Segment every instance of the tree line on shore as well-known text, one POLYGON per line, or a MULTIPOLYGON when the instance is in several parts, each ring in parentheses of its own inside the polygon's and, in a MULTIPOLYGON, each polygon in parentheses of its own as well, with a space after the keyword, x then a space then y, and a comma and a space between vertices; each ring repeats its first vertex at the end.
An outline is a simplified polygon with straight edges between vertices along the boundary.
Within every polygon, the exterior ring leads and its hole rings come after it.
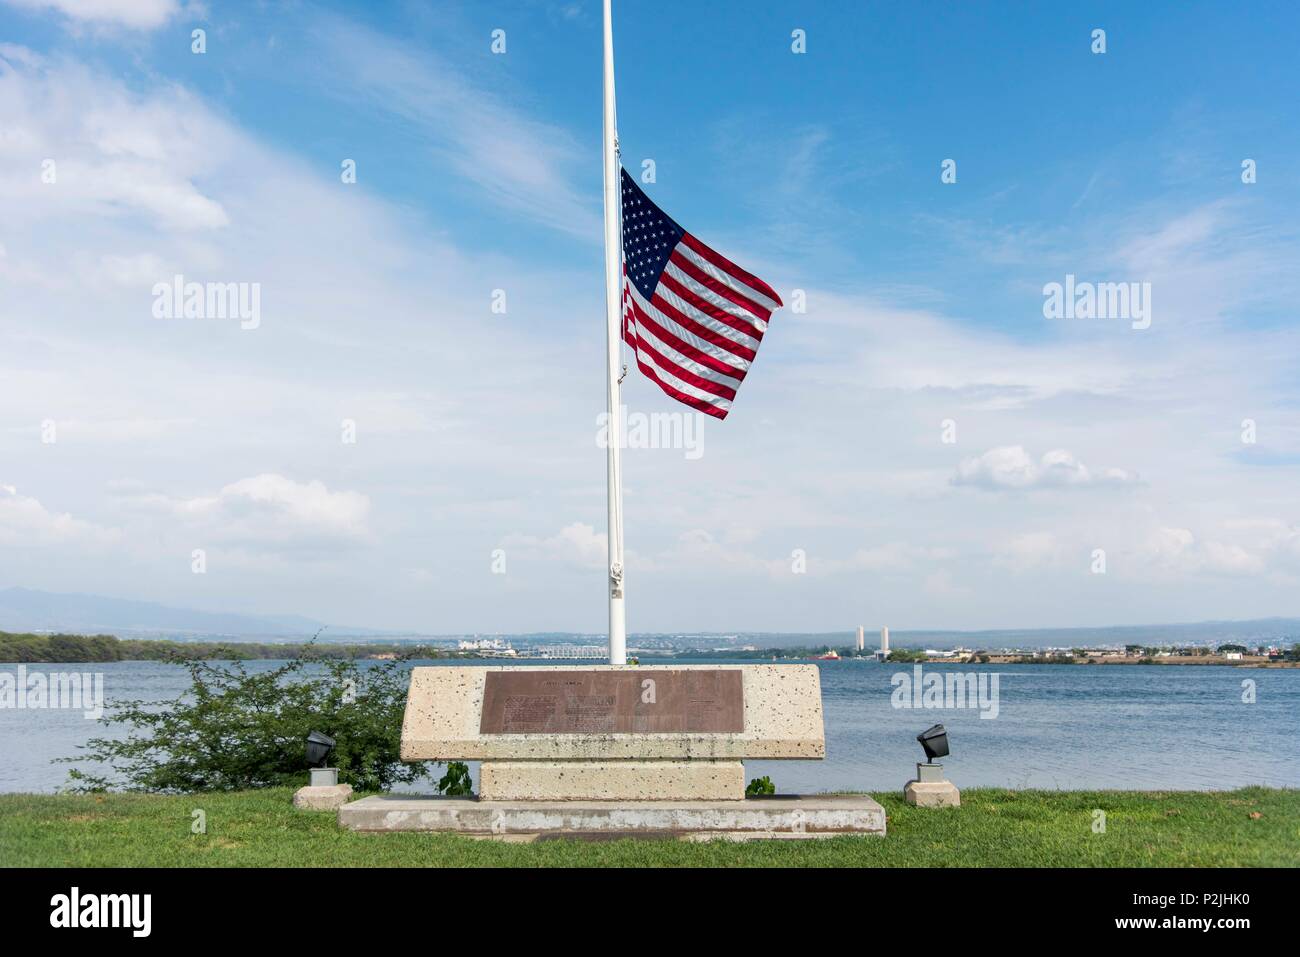
POLYGON ((0 632, 0 663, 81 663, 127 661, 160 661, 180 658, 218 660, 257 659, 291 659, 301 655, 310 647, 314 656, 335 659, 389 656, 435 658, 441 656, 437 649, 406 644, 355 644, 283 643, 219 641, 179 641, 163 639, 121 639, 110 635, 40 634, 0 632))

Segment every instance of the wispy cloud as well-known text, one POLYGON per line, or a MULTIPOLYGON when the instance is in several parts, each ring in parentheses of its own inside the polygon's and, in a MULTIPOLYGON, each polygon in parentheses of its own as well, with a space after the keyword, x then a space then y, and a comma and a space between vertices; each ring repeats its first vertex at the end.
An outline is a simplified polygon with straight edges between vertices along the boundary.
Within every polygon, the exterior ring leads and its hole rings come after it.
POLYGON ((511 104, 508 98, 527 96, 525 90, 494 91, 469 81, 467 70, 351 22, 324 15, 312 19, 311 35, 322 55, 318 74, 326 93, 399 118, 460 176, 476 185, 483 195, 505 209, 564 232, 595 242, 601 234, 596 192, 581 192, 574 183, 587 161, 569 130, 536 118, 534 113, 511 104))
POLYGON ((77 518, 66 512, 52 511, 36 498, 22 493, 14 486, 0 484, 0 542, 11 548, 22 548, 58 546, 80 548, 90 545, 107 545, 117 540, 120 536, 117 530, 103 527, 77 518))
POLYGON ((184 5, 176 0, 3 0, 7 5, 35 12, 54 12, 72 25, 118 26, 136 30, 151 30, 162 26, 185 8, 201 11, 202 5, 192 4, 184 5))
POLYGON ((1135 473, 1119 468, 1090 469, 1066 449, 1048 450, 1036 462, 1022 446, 1006 446, 989 450, 981 455, 963 460, 952 480, 953 484, 992 489, 1075 488, 1102 486, 1130 486, 1139 481, 1135 473))
POLYGON ((266 473, 231 482, 213 493, 187 498, 177 498, 161 494, 137 494, 125 497, 127 505, 139 511, 160 513, 177 521, 197 542, 227 542, 272 550, 310 548, 337 550, 344 546, 371 542, 370 518, 371 506, 367 496, 350 490, 331 491, 321 480, 299 481, 282 475, 266 473))
MULTIPOLYGON (((232 141, 223 126, 214 120, 209 110, 184 89, 170 86, 141 98, 116 85, 105 86, 87 67, 64 61, 51 61, 12 44, 0 48, 0 112, 5 116, 4 149, 0 156, 0 200, 5 202, 8 217, 21 219, 88 216, 121 218, 138 217, 167 230, 202 231, 229 225, 229 215, 224 206, 197 184, 214 167, 212 157, 223 155, 232 141)), ((124 264, 129 262, 118 253, 108 263, 124 264)))
MULTIPOLYGON (((456 238, 462 203, 471 215, 599 239, 597 191, 580 185, 593 170, 542 94, 513 87, 515 62, 449 58, 319 12, 274 54, 304 96, 348 129, 436 155, 454 204, 397 205, 364 173, 360 187, 340 184, 333 150, 325 159, 242 122, 238 97, 222 103, 145 69, 126 76, 91 59, 0 47, 0 281, 0 482, 13 489, 0 497, 0 582, 307 614, 380 626, 467 629, 603 628, 604 459, 595 439, 603 396, 599 264, 572 243, 482 254, 456 238), (169 276, 262 283, 261 328, 151 318, 150 285, 169 276), (213 547, 208 575, 191 574, 191 549, 213 547), (490 291, 509 287, 509 313, 490 312, 490 291), (509 574, 492 575, 490 554, 506 546, 509 574), (41 182, 43 159, 56 161, 58 183, 41 182), (42 443, 43 420, 58 424, 58 443, 42 443)), ((817 629, 872 616, 932 627, 1204 617, 1293 611, 1297 569, 1295 321, 1259 327, 1255 303, 1293 320, 1297 242, 1264 194, 1226 202, 1110 202, 1123 185, 1122 167, 1110 166, 1068 224, 1018 218, 1012 204, 905 206, 867 242, 830 204, 854 204, 845 123, 799 119, 767 159, 789 158, 789 184, 767 175, 756 217, 813 260, 834 245, 840 258, 801 271, 795 249, 773 270, 744 252, 749 234, 732 211, 750 183, 692 213, 742 262, 807 290, 807 313, 779 312, 733 417, 714 428, 699 462, 647 450, 625 457, 632 628, 817 629), (1041 284, 1097 269, 1097 279, 1152 280, 1159 311, 1148 333, 1089 323, 1051 325, 1041 318, 1041 284), (899 271, 874 284, 845 264, 899 235, 898 222, 924 225, 923 250, 967 261, 968 273, 931 272, 900 242, 899 271), (1009 307, 992 286, 1018 282, 1029 292, 1009 307), (1106 577, 1086 578, 1094 549, 1108 553, 1106 577), (956 227, 937 231, 921 210, 942 211, 956 227), (1256 444, 1242 444, 1244 418, 1258 422, 1256 444)), ((623 396, 634 410, 673 408, 633 370, 623 396)), ((1063 212, 1084 187, 1091 164, 1058 199, 1063 212)), ((892 151, 882 147, 870 176, 881 183, 892 151)))

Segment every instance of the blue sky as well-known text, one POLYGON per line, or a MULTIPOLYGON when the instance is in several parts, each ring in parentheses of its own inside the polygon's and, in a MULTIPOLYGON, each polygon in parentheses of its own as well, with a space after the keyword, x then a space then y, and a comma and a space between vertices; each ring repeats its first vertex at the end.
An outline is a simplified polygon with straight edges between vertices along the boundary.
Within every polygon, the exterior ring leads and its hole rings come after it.
MULTIPOLYGON (((1295 359, 1300 78, 1293 67, 1300 17, 1288 4, 1005 4, 707 4, 616 2, 620 133, 628 168, 655 160, 651 197, 692 231, 788 293, 806 290, 807 313, 780 312, 729 421, 708 424, 699 462, 673 449, 628 454, 629 629, 820 630, 864 624, 901 628, 1072 625, 1292 614, 1300 560, 1295 468, 1300 455, 1295 359), (1065 278, 1152 284, 1153 323, 1045 320, 1042 287, 1065 278), (791 30, 806 30, 807 53, 791 52, 791 30), (1242 160, 1257 162, 1258 182, 1242 183, 1242 160), (958 181, 940 182, 940 163, 952 158, 958 181), (1106 30, 1106 53, 1091 52, 1093 29, 1106 30), (1107 572, 1091 572, 1095 548, 1107 552, 1107 572), (808 555, 807 573, 790 570, 793 550, 808 555)), ((599 7, 591 0, 440 4, 184 4, 171 0, 113 0, 93 16, 73 0, 0 2, 0 163, 8 221, 0 226, 5 400, 0 422, 1 583, 434 631, 602 628, 603 464, 592 439, 601 379, 599 7), (174 274, 262 284, 268 317, 257 331, 149 320, 149 288, 174 274), (339 448, 340 419, 355 419, 361 440, 339 448), (45 158, 61 159, 59 183, 39 182, 45 158), (212 552, 205 575, 190 572, 193 547, 212 552), (495 288, 510 295, 506 317, 486 309, 495 288), (57 443, 39 442, 44 421, 66 424, 57 443), (357 160, 357 184, 339 183, 342 159, 357 160), (207 30, 207 53, 189 52, 194 28, 207 30), (488 570, 495 548, 510 558, 506 575, 488 570), (492 30, 506 30, 506 54, 490 52, 492 30)), ((676 411, 635 374, 626 393, 632 410, 676 411)))
MULTIPOLYGON (((796 280, 850 290, 869 284, 915 284, 947 295, 979 282, 980 298, 962 295, 963 318, 1034 336, 1045 331, 1034 312, 1016 318, 1020 282, 1038 283, 1034 269, 974 262, 969 249, 939 229, 1024 233, 1049 245, 1065 234, 1105 232, 1109 209, 1125 206, 1171 211, 1233 195, 1243 147, 1266 168, 1253 203, 1297 202, 1300 188, 1285 172, 1300 135, 1284 118, 1300 99, 1300 80, 1290 59, 1300 28, 1288 4, 1258 4, 1248 15, 1221 4, 1008 5, 998 18, 976 4, 937 4, 924 8, 863 4, 772 3, 749 5, 739 18, 733 6, 631 2, 617 6, 621 135, 629 161, 651 157, 659 164, 655 197, 705 235, 730 237, 796 280), (957 158, 960 189, 941 189, 938 162, 957 158), (791 27, 809 31, 809 53, 790 54, 791 27), (1105 56, 1090 52, 1090 32, 1099 25, 1109 32, 1105 56)), ((101 64, 138 91, 163 81, 182 82, 255 136, 331 173, 343 154, 359 161, 362 187, 453 231, 458 245, 571 269, 592 254, 600 233, 557 238, 554 228, 490 203, 438 169, 436 132, 377 106, 348 63, 392 49, 430 63, 565 134, 564 169, 594 215, 599 214, 599 9, 594 2, 547 2, 415 4, 225 4, 200 18, 178 15, 156 30, 133 36, 66 30, 55 15, 6 11, 6 35, 11 41, 101 64), (213 38, 204 58, 188 52, 192 25, 207 24, 213 38), (490 32, 507 30, 507 56, 489 52, 490 32)))

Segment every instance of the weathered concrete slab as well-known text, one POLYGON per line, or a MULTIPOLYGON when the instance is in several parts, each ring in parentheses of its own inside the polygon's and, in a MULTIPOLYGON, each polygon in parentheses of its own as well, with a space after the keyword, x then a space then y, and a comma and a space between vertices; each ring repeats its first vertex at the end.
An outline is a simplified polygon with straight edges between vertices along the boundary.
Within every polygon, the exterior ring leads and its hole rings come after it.
POLYGON ((588 837, 600 835, 663 837, 742 839, 822 837, 846 834, 884 834, 886 826, 884 808, 868 796, 813 795, 754 798, 738 801, 641 802, 541 801, 502 802, 440 797, 371 796, 348 804, 338 810, 339 825, 356 831, 434 831, 498 837, 509 840, 534 835, 544 839, 557 836, 588 837))
POLYGON ((631 800, 642 801, 743 800, 745 788, 744 766, 742 761, 680 760, 648 761, 485 761, 480 765, 479 798, 485 801, 556 800, 631 800))
POLYGON ((936 782, 916 781, 909 781, 904 788, 904 797, 909 804, 920 808, 960 807, 960 797, 958 789, 950 782, 945 780, 936 782))
MULTIPOLYGON (((400 742, 403 760, 640 760, 685 759, 738 760, 744 758, 783 759, 821 759, 826 754, 818 667, 811 665, 736 665, 604 666, 421 667, 413 669, 400 742), (494 672, 530 672, 562 677, 564 673, 601 671, 634 674, 639 682, 654 681, 657 673, 687 670, 740 671, 743 701, 743 730, 719 732, 612 731, 499 733, 482 731, 487 676, 494 672)), ((517 711, 534 720, 547 713, 546 702, 521 701, 517 711)), ((584 699, 577 703, 584 709, 592 703, 584 699)), ((492 719, 488 727, 506 727, 492 719)))
POLYGON ((352 797, 353 789, 349 784, 335 784, 322 786, 304 786, 294 793, 293 803, 295 807, 308 810, 333 810, 342 806, 352 797))

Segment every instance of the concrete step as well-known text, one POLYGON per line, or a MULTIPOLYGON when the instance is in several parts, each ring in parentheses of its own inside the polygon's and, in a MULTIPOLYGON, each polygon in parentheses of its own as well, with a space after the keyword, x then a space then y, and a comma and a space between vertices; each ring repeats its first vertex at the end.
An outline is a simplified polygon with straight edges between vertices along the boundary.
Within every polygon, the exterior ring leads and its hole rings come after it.
POLYGON ((885 810, 872 798, 862 795, 782 795, 748 798, 742 801, 484 801, 471 798, 384 795, 367 797, 344 805, 338 812, 339 825, 356 831, 430 831, 505 838, 570 836, 677 837, 696 839, 817 838, 848 834, 885 834, 885 810))

